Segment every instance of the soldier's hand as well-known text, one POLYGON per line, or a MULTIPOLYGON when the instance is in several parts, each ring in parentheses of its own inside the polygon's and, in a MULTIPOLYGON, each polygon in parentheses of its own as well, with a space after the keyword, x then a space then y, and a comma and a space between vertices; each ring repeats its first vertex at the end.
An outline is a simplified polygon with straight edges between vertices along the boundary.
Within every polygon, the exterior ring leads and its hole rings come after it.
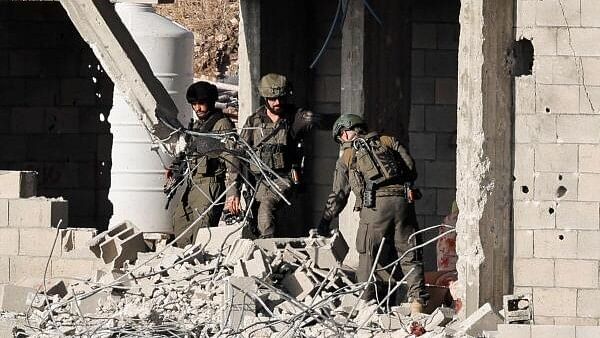
POLYGON ((225 209, 229 211, 231 213, 236 215, 240 213, 241 211, 241 205, 239 196, 229 196, 226 202, 225 209))

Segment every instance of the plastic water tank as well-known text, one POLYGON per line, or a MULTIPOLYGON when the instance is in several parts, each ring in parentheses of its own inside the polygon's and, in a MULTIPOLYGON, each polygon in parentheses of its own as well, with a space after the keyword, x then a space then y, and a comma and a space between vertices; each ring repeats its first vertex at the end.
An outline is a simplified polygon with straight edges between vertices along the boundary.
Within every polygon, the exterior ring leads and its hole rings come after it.
MULTIPOLYGON (((169 210, 165 210, 166 198, 163 192, 165 166, 173 160, 167 154, 152 146, 151 138, 138 119, 135 113, 124 100, 119 88, 115 88, 112 109, 108 119, 113 137, 111 179, 109 198, 113 205, 113 215, 110 221, 110 226, 129 219, 144 232, 172 232, 171 216, 173 207, 177 204, 175 200, 171 203, 169 210)), ((178 119, 185 125, 189 123, 192 112, 185 98, 185 92, 193 80, 193 34, 181 26, 155 13, 153 7, 147 4, 119 3, 114 7, 148 61, 154 73, 172 97, 179 111, 178 119)))

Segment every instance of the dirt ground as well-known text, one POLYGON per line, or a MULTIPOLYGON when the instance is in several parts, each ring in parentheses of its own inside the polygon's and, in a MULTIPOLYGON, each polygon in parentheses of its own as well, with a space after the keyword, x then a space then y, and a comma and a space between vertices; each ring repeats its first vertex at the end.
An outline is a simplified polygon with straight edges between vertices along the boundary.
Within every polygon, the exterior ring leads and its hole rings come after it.
POLYGON ((193 32, 195 37, 194 56, 194 69, 195 77, 214 80, 219 79, 236 78, 238 69, 238 40, 239 0, 177 0, 172 4, 156 5, 157 13, 169 18, 185 27, 193 32))

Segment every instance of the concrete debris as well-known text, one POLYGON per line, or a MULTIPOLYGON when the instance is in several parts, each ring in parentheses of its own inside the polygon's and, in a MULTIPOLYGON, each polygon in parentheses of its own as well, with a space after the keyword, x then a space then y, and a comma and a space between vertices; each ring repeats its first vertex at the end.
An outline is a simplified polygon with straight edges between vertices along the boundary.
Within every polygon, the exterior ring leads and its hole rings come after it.
POLYGON ((121 268, 126 261, 134 262, 137 258, 137 253, 146 251, 146 245, 144 241, 143 234, 131 223, 126 221, 116 225, 104 232, 92 238, 88 243, 91 251, 99 258, 101 258, 105 264, 109 265, 111 269, 116 269, 121 268))
MULTIPOLYGON (((3 309, 27 314, 27 324, 18 327, 23 337, 58 337, 71 336, 104 337, 128 336, 235 337, 336 337, 343 336, 366 337, 465 337, 494 329, 500 320, 488 304, 462 323, 453 322, 453 331, 446 326, 454 317, 454 309, 441 307, 431 313, 410 317, 409 306, 364 301, 359 298, 364 285, 355 282, 353 272, 340 264, 346 252, 342 238, 312 236, 308 238, 283 239, 235 240, 215 254, 204 250, 206 243, 182 248, 167 246, 160 251, 127 253, 123 264, 110 264, 87 281, 79 281, 67 286, 61 281, 47 282, 45 294, 37 289, 2 286, 3 309), (315 262, 324 255, 330 256, 319 265, 315 262)), ((97 236, 91 247, 104 262, 115 262, 114 257, 103 255, 103 242, 124 243, 138 232, 128 222, 97 236)), ((112 251, 122 256, 125 249, 112 251)), ((143 251, 146 246, 131 246, 143 251)))

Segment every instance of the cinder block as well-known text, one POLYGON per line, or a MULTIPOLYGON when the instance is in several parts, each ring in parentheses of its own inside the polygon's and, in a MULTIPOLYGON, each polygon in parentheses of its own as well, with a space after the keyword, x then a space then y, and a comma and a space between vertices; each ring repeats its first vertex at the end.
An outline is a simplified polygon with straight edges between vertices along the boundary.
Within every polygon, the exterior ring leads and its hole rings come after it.
POLYGON ((556 325, 561 325, 582 326, 597 326, 598 324, 598 319, 594 318, 571 317, 556 317, 554 321, 556 325))
POLYGON ((7 198, 28 198, 36 195, 37 189, 37 172, 31 171, 8 171, 0 170, 0 185, 3 189, 0 189, 0 198, 4 199, 7 198))
POLYGON ((482 306, 476 311, 459 324, 460 329, 458 331, 469 335, 475 337, 480 335, 484 331, 497 331, 498 324, 502 324, 502 319, 496 314, 489 303, 487 303, 482 306))
POLYGON ((556 210, 557 215, 556 222, 556 227, 560 229, 598 230, 600 230, 600 222, 599 211, 600 209, 598 203, 588 202, 573 202, 563 201, 558 204, 556 210))
POLYGON ((410 132, 414 132, 423 131, 425 127, 425 107, 422 105, 412 105, 411 108, 409 120, 409 127, 408 127, 410 132))
POLYGON ((435 83, 435 104, 446 104, 453 105, 457 103, 457 90, 458 82, 456 78, 436 78, 435 83))
POLYGON ((515 201, 514 206, 514 223, 516 229, 553 229, 555 225, 556 216, 554 211, 556 207, 556 202, 524 201, 515 201))
POLYGON ((578 236, 577 254, 577 258, 582 259, 600 259, 600 231, 579 231, 578 236))
MULTIPOLYGON (((536 56, 536 61, 533 66, 533 72, 535 75, 535 83, 540 84, 544 84, 549 85, 553 84, 553 68, 552 70, 553 64, 553 60, 556 56, 536 56)), ((529 98, 531 101, 531 97, 535 97, 533 95, 529 98)), ((535 96, 535 89, 533 93, 535 96)))
POLYGON ((51 266, 52 262, 49 262, 48 258, 44 257, 15 256, 17 257, 9 257, 10 271, 10 283, 19 285, 20 281, 24 280, 37 279, 41 281, 43 279, 45 267, 48 263, 47 276, 51 273, 51 266))
POLYGON ((579 175, 576 173, 538 173, 535 177, 534 195, 536 200, 577 200, 578 196, 578 181, 579 175))
POLYGON ((596 132, 600 129, 600 116, 582 115, 575 116, 557 116, 557 134, 559 142, 572 143, 600 143, 600 133, 596 132))
POLYGON ((457 148, 456 135, 455 133, 436 133, 436 160, 446 160, 454 162, 456 161, 457 148))
POLYGON ((61 253, 61 235, 56 229, 48 228, 50 229, 42 228, 23 228, 19 230, 19 256, 37 256, 46 257, 50 256, 51 250, 56 237, 56 244, 52 253, 52 257, 60 257, 61 253))
POLYGON ((249 259, 252 255, 255 249, 254 241, 247 239, 237 239, 230 248, 228 253, 223 262, 223 265, 233 266, 240 260, 245 261, 249 259))
POLYGON ((425 106, 425 130, 433 132, 443 132, 456 133, 457 125, 457 110, 456 106, 452 104, 446 105, 441 105, 437 104, 432 106, 425 106))
POLYGON ((254 317, 256 309, 255 300, 247 293, 250 292, 257 293, 257 286, 255 281, 250 277, 230 277, 226 285, 223 297, 222 316, 222 325, 225 327, 229 327, 235 330, 239 329, 243 322, 245 317, 254 317))
POLYGON ((536 1, 536 25, 541 26, 580 26, 580 5, 578 0, 547 0, 545 1, 536 1))
POLYGON ((0 199, 0 227, 7 227, 8 225, 9 219, 8 208, 9 200, 7 199, 0 199))
POLYGON ((579 146, 579 171, 589 173, 600 173, 600 145, 595 145, 583 144, 579 146))
POLYGON ((80 105, 84 106, 88 105, 88 106, 96 104, 96 98, 94 88, 95 86, 91 80, 92 79, 76 78, 67 78, 61 79, 60 86, 60 101, 61 105, 76 106, 80 105))
POLYGON ((562 55, 591 56, 600 56, 600 51, 595 44, 595 41, 599 41, 600 37, 600 30, 593 28, 585 28, 571 27, 570 29, 564 28, 558 28, 557 35, 557 54, 562 55))
POLYGON ((531 338, 531 326, 528 324, 499 324, 497 329, 498 333, 498 338, 531 338))
POLYGON ((555 317, 543 316, 535 315, 535 323, 539 325, 554 325, 555 323, 555 317))
POLYGON ((445 24, 437 23, 437 49, 443 49, 458 50, 458 45, 460 26, 456 23, 445 24))
POLYGON ((446 77, 456 77, 458 72, 457 67, 457 62, 458 58, 457 51, 439 50, 433 50, 425 51, 425 76, 446 77))
POLYGON ((515 285, 522 286, 547 286, 549 287, 554 286, 554 260, 550 259, 514 259, 514 279, 515 285))
POLYGON ((555 263, 555 286, 560 287, 587 288, 598 288, 598 261, 574 260, 565 260, 557 259, 555 263))
POLYGON ((61 236, 62 257, 67 258, 80 258, 82 259, 87 258, 91 259, 96 257, 89 248, 88 244, 97 233, 96 229, 78 228, 70 228, 62 231, 61 236))
POLYGON ((600 201, 600 189, 597 188, 600 186, 600 174, 581 174, 579 178, 579 185, 580 189, 579 194, 579 200, 584 201, 600 201))
MULTIPOLYGON (((581 0, 581 26, 586 27, 600 27, 600 21, 597 20, 600 16, 600 9, 596 0, 581 0)), ((600 334, 597 336, 600 337, 600 334)))
POLYGON ((62 219, 61 227, 68 227, 68 202, 60 198, 52 198, 37 197, 26 199, 11 199, 9 202, 9 227, 54 227, 58 225, 60 219, 62 219))
POLYGON ((578 85, 546 85, 538 84, 536 87, 536 112, 541 113, 564 114, 579 114, 579 89, 578 85))
POLYGON ((0 285, 0 309, 10 312, 25 313, 28 308, 26 301, 28 294, 35 293, 35 289, 29 288, 6 284, 7 285, 0 285))
POLYGON ((289 274, 281 281, 282 285, 288 292, 291 296, 301 301, 313 292, 316 287, 316 283, 308 277, 307 273, 298 268, 293 274, 289 274))
MULTIPOLYGON (((535 114, 535 100, 532 100, 532 97, 535 97, 535 80, 533 76, 522 76, 514 78, 515 82, 515 115, 535 114)), ((534 72, 536 66, 538 63, 537 61, 534 65, 534 72)))
POLYGON ((567 230, 534 230, 534 257, 539 258, 577 258, 577 231, 567 230))
POLYGON ((513 195, 516 200, 529 200, 533 199, 534 193, 534 147, 530 144, 514 144, 514 164, 513 175, 515 178, 514 183, 513 195))
POLYGON ((88 278, 93 275, 96 270, 95 260, 77 259, 67 259, 62 258, 53 260, 52 265, 52 269, 51 274, 53 278, 63 278, 67 277, 72 278, 88 278))
POLYGON ((414 77, 420 77, 425 75, 425 54, 423 50, 412 50, 411 53, 411 76, 414 77))
POLYGON ((534 310, 536 321, 538 316, 549 316, 553 317, 556 316, 573 317, 577 316, 577 290, 564 288, 533 288, 533 295, 534 310))
POLYGON ((415 160, 425 159, 434 160, 436 156, 436 138, 435 134, 431 133, 409 133, 410 145, 410 152, 415 160))
POLYGON ((39 134, 45 132, 44 125, 44 109, 41 107, 25 107, 23 108, 13 108, 12 110, 11 129, 13 133, 18 134, 22 133, 25 134, 39 134))
POLYGON ((600 87, 596 86, 589 86, 585 87, 581 86, 580 89, 580 114, 595 114, 600 112, 600 108, 598 104, 600 101, 600 87))
POLYGON ((531 328, 531 338, 546 338, 550 337, 571 338, 575 338, 575 326, 559 325, 533 325, 531 328))
POLYGON ((515 254, 514 252, 515 257, 524 258, 533 258, 533 230, 514 230, 514 246, 515 254))
POLYGON ((600 85, 600 74, 597 73, 600 72, 600 57, 581 57, 581 66, 585 75, 584 83, 588 86, 587 89, 589 90, 595 88, 590 86, 595 86, 600 85))
POLYGON ((341 266, 349 250, 348 246, 341 232, 336 232, 330 238, 320 237, 307 240, 307 245, 306 249, 309 255, 315 264, 316 267, 330 269, 341 266))
POLYGON ((435 83, 433 78, 411 78, 411 104, 434 104, 435 94, 435 83))
POLYGON ((566 56, 557 56, 552 58, 552 84, 573 84, 578 85, 582 83, 583 79, 581 69, 581 60, 577 58, 573 58, 572 56, 564 57, 566 56))
POLYGON ((577 317, 587 317, 596 318, 600 317, 600 290, 578 290, 577 301, 577 317))
POLYGON ((424 188, 420 189, 423 196, 415 205, 415 210, 418 215, 436 215, 436 189, 432 189, 424 188))
POLYGON ((574 144, 540 144, 536 146, 535 153, 535 170, 543 172, 576 172, 578 167, 578 145, 574 144))
POLYGON ((0 256, 18 255, 19 249, 19 229, 3 228, 0 231, 0 256))
POLYGON ((437 41, 436 30, 436 25, 432 23, 413 23, 412 28, 412 49, 435 49, 437 41))
POLYGON ((551 27, 535 27, 534 29, 530 29, 531 33, 527 34, 526 35, 524 31, 522 34, 517 34, 518 37, 522 37, 531 38, 534 48, 536 55, 556 55, 557 49, 557 28, 551 27))
POLYGON ((425 182, 426 186, 430 187, 443 188, 456 188, 456 163, 448 161, 436 161, 434 162, 425 162, 425 182))
POLYGON ((556 117, 551 115, 519 115, 515 117, 515 143, 555 143, 557 139, 556 134, 557 127, 556 126, 556 117))
POLYGON ((577 326, 576 329, 576 338, 595 338, 600 337, 600 327, 598 326, 577 326))
POLYGON ((143 252, 147 251, 147 247, 144 241, 142 233, 129 221, 125 221, 112 227, 106 231, 96 236, 90 240, 89 245, 90 249, 98 258, 102 258, 103 262, 108 265, 113 269, 122 267, 125 261, 135 262, 138 252, 143 252))
POLYGON ((9 277, 10 273, 10 269, 9 258, 10 257, 0 256, 0 284, 5 284, 9 282, 10 281, 9 277))

